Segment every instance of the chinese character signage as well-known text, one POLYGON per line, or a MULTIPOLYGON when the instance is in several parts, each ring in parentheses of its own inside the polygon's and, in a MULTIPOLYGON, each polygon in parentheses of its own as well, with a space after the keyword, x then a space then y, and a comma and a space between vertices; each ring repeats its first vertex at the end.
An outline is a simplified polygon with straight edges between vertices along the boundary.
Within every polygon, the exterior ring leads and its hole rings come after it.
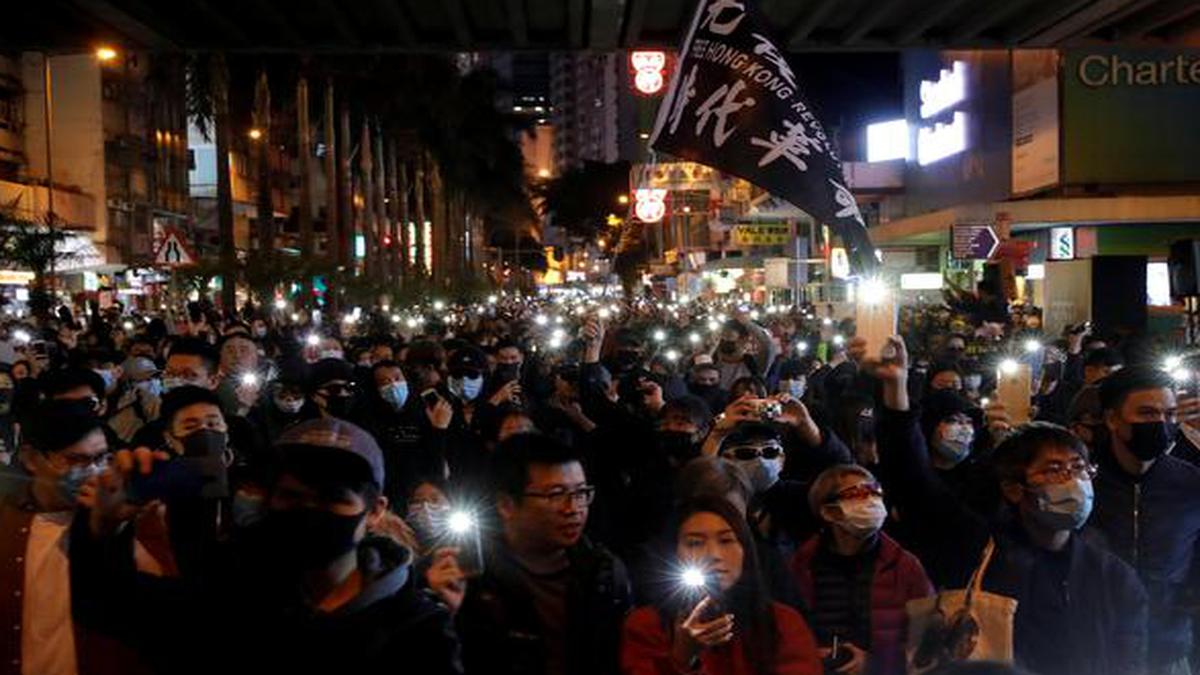
POLYGON ((790 226, 785 223, 771 223, 769 224, 738 224, 734 226, 731 238, 734 246, 759 246, 786 245, 790 239, 790 226))
POLYGON ((739 176, 787 200, 831 227, 843 240, 858 271, 873 270, 877 263, 859 207, 846 185, 833 140, 799 90, 797 78, 767 30, 766 24, 751 0, 702 0, 690 25, 669 90, 660 107, 651 144, 655 149, 689 160, 701 162, 739 176))

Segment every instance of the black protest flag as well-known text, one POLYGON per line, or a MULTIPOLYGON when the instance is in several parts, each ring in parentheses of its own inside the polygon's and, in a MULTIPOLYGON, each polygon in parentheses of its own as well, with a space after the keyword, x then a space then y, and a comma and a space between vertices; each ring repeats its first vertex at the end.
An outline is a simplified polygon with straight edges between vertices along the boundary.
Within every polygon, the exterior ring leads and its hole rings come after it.
POLYGON ((877 261, 860 211, 846 184, 833 141, 798 88, 797 77, 768 31, 767 25, 752 0, 700 0, 680 53, 676 71, 659 110, 651 143, 653 148, 687 160, 699 162, 741 177, 785 199, 832 228, 841 237, 858 273, 874 270, 877 261))

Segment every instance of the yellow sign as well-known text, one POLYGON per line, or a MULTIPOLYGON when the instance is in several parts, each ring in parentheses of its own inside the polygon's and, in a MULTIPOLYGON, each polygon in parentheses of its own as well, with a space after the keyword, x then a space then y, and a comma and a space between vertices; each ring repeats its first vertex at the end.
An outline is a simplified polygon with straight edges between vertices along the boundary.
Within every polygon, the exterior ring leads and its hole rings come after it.
POLYGON ((16 270, 0 270, 0 285, 25 285, 32 281, 35 275, 31 272, 16 270))
POLYGON ((760 246, 783 245, 788 244, 790 237, 790 226, 785 223, 772 223, 768 224, 738 224, 734 226, 732 234, 732 243, 736 246, 760 246))

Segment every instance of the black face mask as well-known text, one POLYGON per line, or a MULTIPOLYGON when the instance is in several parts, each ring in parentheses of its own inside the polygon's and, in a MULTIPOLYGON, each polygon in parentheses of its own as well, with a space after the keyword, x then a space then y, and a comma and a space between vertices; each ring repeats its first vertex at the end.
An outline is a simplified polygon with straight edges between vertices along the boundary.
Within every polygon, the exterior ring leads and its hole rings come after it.
POLYGON ((731 355, 736 353, 738 345, 736 341, 721 340, 718 346, 720 353, 727 355, 731 355))
POLYGON ((276 552, 283 566, 299 570, 312 570, 323 566, 356 547, 355 533, 366 512, 353 516, 345 516, 308 508, 273 510, 268 512, 262 524, 272 550, 276 552))
POLYGON ((674 466, 679 466, 700 455, 693 442, 692 433, 677 431, 658 431, 656 435, 656 446, 661 456, 666 457, 674 466))
POLYGON ((496 366, 494 373, 498 382, 503 383, 519 379, 520 364, 501 364, 496 366))
POLYGON ((615 358, 617 366, 621 369, 630 369, 638 365, 641 360, 641 353, 631 350, 619 350, 616 354, 615 358))
POLYGON ((1177 431, 1177 424, 1166 422, 1143 422, 1131 424, 1131 438, 1129 444, 1130 451, 1141 461, 1151 461, 1163 455, 1171 448, 1174 443, 1177 431))
POLYGON ((326 400, 326 411, 332 416, 343 419, 347 419, 353 406, 353 396, 329 396, 326 400))

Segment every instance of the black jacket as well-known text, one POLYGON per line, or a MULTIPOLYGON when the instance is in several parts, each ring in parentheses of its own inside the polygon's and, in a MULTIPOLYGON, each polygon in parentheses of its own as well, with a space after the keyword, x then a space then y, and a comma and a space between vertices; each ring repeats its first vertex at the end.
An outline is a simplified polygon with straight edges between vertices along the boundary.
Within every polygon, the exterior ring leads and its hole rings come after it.
POLYGON ((1174 662, 1190 654, 1192 637, 1191 618, 1187 607, 1200 593, 1189 584, 1189 574, 1200 559, 1200 469, 1172 455, 1162 457, 1141 477, 1132 477, 1122 470, 1107 448, 1096 451, 1100 469, 1095 481, 1095 505, 1088 527, 1100 533, 1110 550, 1136 569, 1150 597, 1151 662, 1156 665, 1174 662))
POLYGON ((86 513, 76 518, 70 544, 73 604, 76 618, 133 646, 160 674, 181 675, 221 673, 376 673, 402 665, 409 672, 451 675, 461 673, 458 645, 447 610, 419 590, 409 574, 410 552, 387 539, 369 538, 359 548, 359 566, 364 586, 356 598, 332 613, 315 611, 304 600, 297 584, 270 563, 271 553, 252 534, 222 550, 201 573, 177 578, 153 577, 135 572, 129 532, 113 538, 95 541, 88 532, 86 513))
POLYGON ((973 511, 947 488, 930 467, 923 437, 912 413, 880 409, 880 457, 895 480, 883 486, 889 502, 923 531, 920 548, 914 550, 939 588, 964 588, 990 536, 997 541, 997 553, 984 580, 983 589, 1018 600, 1014 626, 1014 650, 1017 663, 1037 673, 1121 675, 1145 671, 1148 599, 1132 568, 1082 535, 1072 536, 1068 549, 1056 555, 1031 545, 1016 522, 1001 522, 973 511))
MULTIPOLYGON (((524 572, 515 559, 500 545, 489 554, 484 575, 470 581, 465 599, 456 619, 463 646, 463 661, 467 675, 541 675, 546 672, 545 631, 528 588, 523 581, 524 572)), ((629 579, 624 564, 602 547, 585 539, 568 551, 566 610, 566 673, 573 675, 609 675, 618 672, 619 644, 621 626, 632 601, 629 579)))

